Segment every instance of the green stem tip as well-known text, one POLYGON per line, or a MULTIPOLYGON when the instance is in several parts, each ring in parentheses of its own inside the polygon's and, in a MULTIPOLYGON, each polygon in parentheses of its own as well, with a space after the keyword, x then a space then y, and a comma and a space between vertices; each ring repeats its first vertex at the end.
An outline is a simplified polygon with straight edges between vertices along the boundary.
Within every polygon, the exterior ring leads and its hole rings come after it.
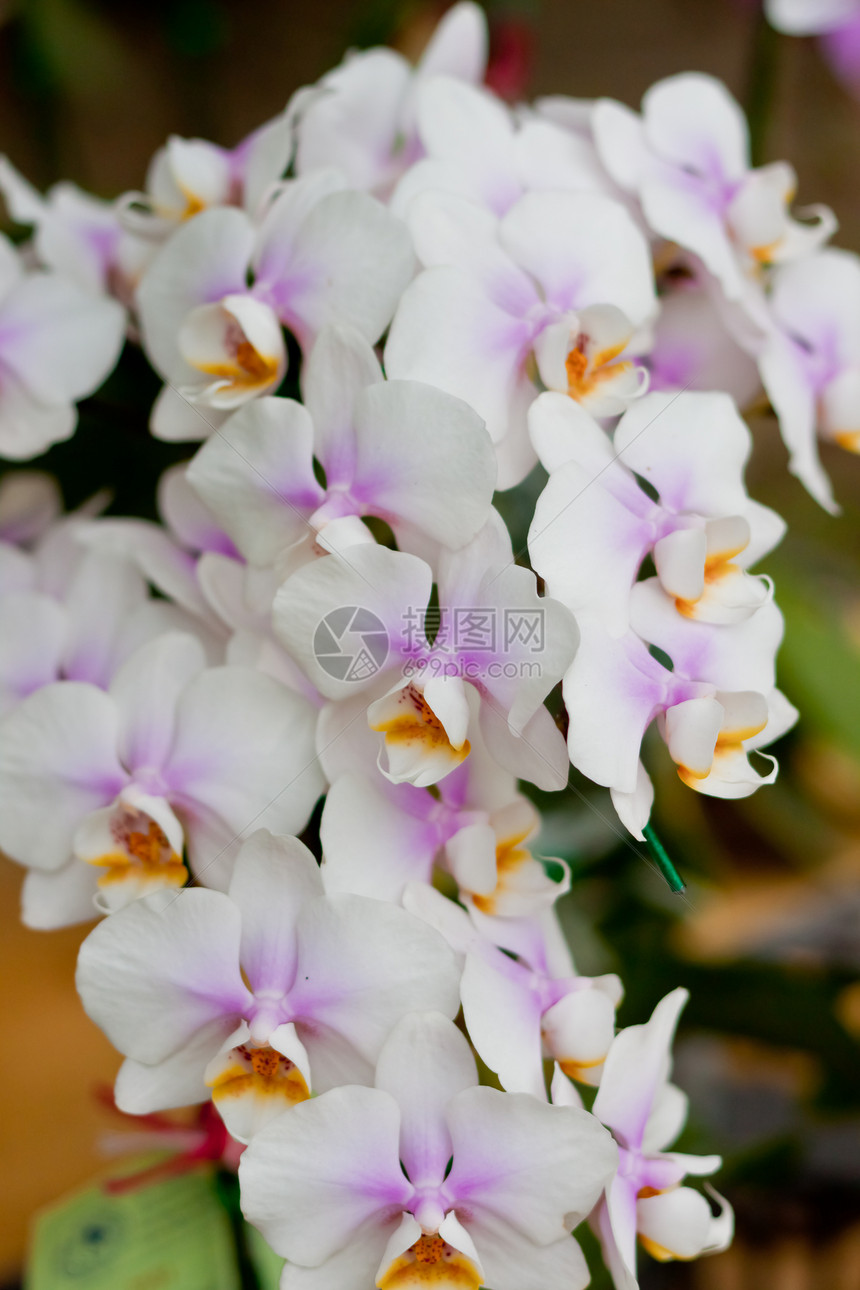
POLYGON ((663 845, 650 824, 643 827, 643 836, 650 856, 656 865, 671 891, 675 894, 682 894, 686 889, 686 885, 671 860, 663 845))

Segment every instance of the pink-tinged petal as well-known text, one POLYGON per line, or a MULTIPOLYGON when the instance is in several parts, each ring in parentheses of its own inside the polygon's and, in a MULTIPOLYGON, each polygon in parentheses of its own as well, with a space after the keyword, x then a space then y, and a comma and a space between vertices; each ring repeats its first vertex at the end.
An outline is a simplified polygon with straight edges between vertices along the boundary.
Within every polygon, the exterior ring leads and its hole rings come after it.
POLYGON ((380 1261, 392 1233, 397 1231, 401 1220, 400 1210, 389 1209, 365 1223, 352 1236, 348 1244, 319 1266, 304 1267, 291 1263, 285 1264, 281 1273, 280 1290, 366 1290, 375 1284, 380 1261))
POLYGON ((393 1025, 408 1011, 437 1010, 453 1017, 459 1005, 459 973, 451 950, 437 932, 403 910, 384 902, 346 894, 307 904, 297 924, 298 968, 288 1002, 314 1067, 314 1026, 319 1025, 344 1037, 364 1060, 375 1061, 393 1025))
POLYGON ((517 166, 523 190, 540 190, 550 188, 589 192, 604 192, 611 196, 616 195, 613 186, 600 162, 596 148, 588 137, 550 121, 532 118, 522 122, 514 140, 517 166))
POLYGON ((468 1228, 475 1241, 487 1282, 499 1290, 584 1290, 590 1278, 586 1262, 578 1243, 570 1236, 541 1246, 510 1230, 506 1222, 489 1213, 483 1212, 468 1222, 468 1228))
POLYGON ((689 1099, 683 1091, 671 1083, 667 1083, 662 1088, 655 1099, 643 1134, 642 1145, 643 1154, 649 1155, 661 1152, 677 1138, 686 1122, 689 1099))
POLYGON ((654 342, 647 359, 651 390, 690 389, 704 391, 722 390, 730 394, 741 408, 746 408, 759 397, 761 383, 754 359, 741 342, 754 349, 758 343, 757 339, 750 344, 743 333, 743 315, 729 311, 727 300, 715 297, 713 284, 700 286, 686 285, 661 297, 661 311, 654 328, 654 342))
MULTIPOLYGON (((197 583, 195 559, 174 540, 160 525, 131 519, 101 519, 98 524, 82 533, 82 542, 118 563, 117 557, 137 566, 143 577, 169 599, 183 606, 198 617, 211 620, 212 616, 197 583)), ((101 626, 102 615, 85 618, 83 614, 77 615, 79 632, 88 630, 89 638, 94 637, 101 626)), ((128 611, 122 600, 133 600, 133 589, 128 586, 122 599, 115 596, 108 600, 116 619, 123 617, 128 611)), ((103 583, 108 567, 94 578, 100 588, 103 583)), ((142 601, 146 592, 141 585, 136 598, 142 601)), ((96 676, 82 676, 78 679, 96 680, 96 676)), ((84 642, 92 649, 92 640, 85 637, 84 642)), ((126 572, 126 582, 133 581, 126 572)), ((117 584, 117 575, 111 580, 117 584)))
MULTIPOLYGON (((132 614, 146 599, 146 588, 142 576, 120 549, 111 551, 106 545, 84 552, 67 581, 64 597, 68 624, 67 640, 64 652, 63 668, 66 678, 92 682, 106 689, 117 663, 117 646, 132 614)), ((99 541, 100 523, 80 529, 81 545, 99 541)))
POLYGON ((52 683, 26 699, 5 719, 0 757, 0 847, 15 861, 43 869, 58 869, 70 858, 74 831, 84 816, 113 800, 128 779, 117 758, 117 714, 114 704, 104 692, 83 682, 52 683))
POLYGON ((652 527, 604 488, 602 478, 592 476, 572 460, 553 472, 538 500, 529 534, 529 548, 532 564, 546 581, 548 593, 576 614, 585 611, 602 623, 610 634, 618 637, 627 627, 629 595, 651 537, 652 527))
POLYGON ((682 1187, 637 1201, 637 1223, 640 1240, 647 1251, 662 1262, 672 1259, 693 1259, 704 1253, 716 1252, 727 1247, 733 1235, 733 1214, 726 1201, 722 1201, 720 1215, 714 1216, 705 1197, 691 1188, 682 1187))
MULTIPOLYGON (((512 317, 524 318, 540 301, 533 283, 498 243, 498 222, 495 216, 481 203, 445 189, 445 185, 438 184, 429 191, 419 193, 409 202, 408 222, 419 259, 425 269, 436 267, 454 267, 462 270, 481 286, 488 299, 512 317)), ((434 163, 424 162, 417 167, 417 173, 432 169, 434 163)), ((411 173, 403 181, 408 188, 412 180, 411 173)))
POLYGON ((449 1100, 464 1089, 478 1085, 477 1069, 467 1041, 451 1020, 439 1013, 414 1011, 408 1014, 394 1028, 378 1057, 375 1086, 393 1095, 401 1109, 400 1158, 410 1181, 416 1188, 442 1185, 453 1146, 444 1113, 449 1100))
POLYGON ((658 1003, 648 1023, 625 1028, 617 1035, 606 1059, 603 1075, 594 1105, 594 1114, 611 1128, 624 1145, 632 1149, 641 1145, 652 1108, 668 1075, 671 1057, 671 1046, 680 1013, 689 996, 686 990, 680 988, 673 991, 658 1003))
POLYGON ((535 576, 530 570, 511 564, 492 575, 488 573, 468 607, 491 615, 497 625, 497 635, 493 650, 462 648, 460 657, 467 660, 470 668, 465 675, 507 715, 511 733, 521 736, 549 692, 569 666, 578 646, 579 632, 573 616, 565 606, 553 598, 538 596, 535 576))
MULTIPOLYGON (((310 347, 326 323, 353 324, 371 343, 377 340, 390 321, 399 298, 414 273, 414 256, 407 228, 369 195, 357 192, 339 192, 320 199, 296 233, 286 280, 273 286, 282 303, 278 313, 295 334, 304 348, 310 347)), ((265 280, 269 265, 260 264, 260 277, 265 280)))
POLYGON ((320 763, 329 783, 335 783, 341 776, 359 771, 375 777, 375 765, 379 749, 378 735, 371 730, 367 722, 368 695, 361 691, 350 698, 323 703, 318 720, 317 741, 320 763))
POLYGON ((434 580, 430 567, 417 557, 373 545, 351 547, 348 553, 330 556, 294 573, 276 595, 272 620, 276 634, 320 691, 330 698, 346 699, 378 679, 387 661, 417 652, 425 644, 421 625, 434 580), (373 652, 374 666, 349 674, 362 642, 373 652))
POLYGON ((708 683, 724 691, 751 690, 766 694, 773 688, 775 657, 783 635, 784 625, 781 613, 772 600, 762 605, 749 617, 739 622, 716 625, 679 614, 675 601, 664 593, 655 577, 636 584, 632 590, 630 601, 630 619, 632 628, 643 639, 665 651, 674 664, 675 674, 708 683))
POLYGON ((611 800, 620 821, 629 832, 640 841, 644 841, 643 829, 649 820, 654 800, 654 787, 640 760, 638 767, 635 788, 629 793, 611 786, 610 790, 611 800))
POLYGON ((503 213, 521 194, 515 146, 515 124, 511 112, 491 92, 448 76, 435 76, 424 81, 417 94, 417 111, 419 134, 429 156, 440 161, 456 174, 465 171, 469 179, 470 195, 497 213, 503 213))
POLYGON ((736 180, 742 178, 748 167, 749 142, 747 124, 742 110, 719 79, 699 73, 687 73, 663 79, 647 91, 642 100, 645 135, 648 144, 664 159, 714 180, 736 180))
MULTIPOLYGON (((472 600, 480 594, 482 583, 501 573, 512 563, 514 558, 510 535, 500 513, 491 507, 486 522, 470 543, 455 552, 445 550, 438 552, 437 558, 440 605, 458 608, 470 605, 472 600)), ((462 640, 458 634, 455 643, 458 648, 468 648, 468 627, 462 640)), ((447 626, 449 644, 451 627, 450 622, 447 626)), ((483 638, 480 643, 486 645, 487 641, 483 638)))
POLYGON ((617 1290, 639 1290, 636 1275, 637 1268, 636 1225, 636 1181, 630 1178, 617 1176, 612 1181, 596 1212, 596 1226, 601 1245, 602 1255, 617 1290))
POLYGON ((374 48, 364 51, 351 51, 342 64, 324 75, 314 88, 298 92, 308 96, 298 109, 299 120, 296 161, 297 174, 307 176, 327 166, 336 166, 353 188, 385 191, 397 173, 397 137, 400 115, 411 77, 411 67, 402 55, 386 48, 374 48))
POLYGON ((656 233, 694 253, 717 280, 729 301, 742 300, 748 284, 726 231, 722 214, 713 206, 705 192, 680 171, 645 180, 641 194, 642 208, 648 224, 656 233))
POLYGON ((743 469, 752 448, 750 432, 729 396, 721 393, 655 392, 642 397, 624 416, 615 431, 614 447, 623 463, 657 489, 662 505, 677 512, 694 512, 707 516, 743 515, 748 501, 743 484, 743 469))
POLYGON ((468 0, 460 0, 445 13, 438 23, 418 62, 416 69, 417 75, 422 78, 444 73, 467 82, 479 82, 483 78, 488 54, 488 32, 486 15, 479 5, 468 0))
POLYGON ((564 738, 548 710, 542 704, 527 722, 519 735, 513 733, 506 713, 494 699, 484 700, 480 710, 481 731, 484 739, 504 769, 546 791, 559 791, 567 785, 569 767, 564 738))
POLYGON ((530 409, 528 419, 530 437, 545 468, 551 475, 569 462, 577 463, 590 479, 596 482, 632 513, 646 519, 654 515, 655 507, 622 463, 617 462, 612 440, 599 423, 578 403, 566 395, 550 391, 539 396, 530 409))
POLYGON ((663 1159, 668 1161, 685 1175, 696 1176, 706 1176, 712 1174, 722 1167, 722 1157, 717 1155, 699 1156, 676 1152, 663 1152, 663 1159))
POLYGON ((375 780, 353 773, 338 777, 327 794, 320 827, 320 834, 324 857, 321 872, 327 892, 348 892, 398 903, 406 884, 413 880, 429 882, 439 842, 439 831, 427 817, 437 804, 427 792, 404 784, 386 792, 375 780))
POLYGON ((117 302, 84 290, 62 276, 51 273, 37 273, 28 276, 3 299, 0 309, 0 347, 5 368, 10 368, 37 400, 54 405, 72 402, 92 392, 103 381, 115 364, 122 346, 125 327, 125 312, 117 302))
POLYGON ((403 897, 404 908, 440 933, 457 955, 460 962, 469 950, 484 944, 463 908, 428 884, 417 882, 410 882, 405 889, 403 897))
POLYGON ((187 471, 191 484, 247 559, 258 566, 271 565, 287 549, 310 532, 309 517, 326 496, 313 474, 314 427, 305 408, 291 400, 269 397, 258 399, 234 414, 198 452, 187 471))
POLYGON ((615 641, 601 627, 583 623, 579 650, 563 682, 564 701, 569 715, 568 748, 572 764, 597 783, 628 793, 636 791, 639 777, 639 750, 645 731, 670 692, 673 675, 654 660, 639 640, 630 634, 615 641))
POLYGON ((795 262, 780 266, 774 271, 769 303, 770 313, 784 332, 797 339, 806 350, 805 371, 819 375, 815 359, 843 366, 851 365, 855 360, 860 338, 860 261, 855 253, 836 248, 827 248, 795 262))
MULTIPOLYGON (((150 429, 155 438, 170 442, 184 442, 205 439, 219 428, 229 414, 225 411, 191 402, 188 398, 181 394, 171 385, 165 385, 155 400, 150 417, 150 429)), ((188 373, 184 373, 184 379, 188 379, 188 373)))
POLYGON ((205 1068, 227 1038, 236 1029, 234 1016, 218 1017, 201 1027, 190 1040, 161 1062, 151 1065, 126 1058, 119 1070, 115 1086, 115 1100, 120 1110, 133 1115, 144 1115, 157 1111, 207 1101, 211 1092, 205 1081, 205 1068))
POLYGON ((655 164, 645 139, 644 124, 640 115, 625 105, 608 98, 601 98, 595 102, 590 115, 590 123, 599 159, 612 178, 622 189, 636 191, 650 172, 654 170, 655 164))
POLYGON ((4 713, 28 695, 57 679, 67 630, 66 615, 53 598, 29 591, 17 591, 0 598, 0 713, 4 713))
POLYGON ((200 1027, 231 1014, 238 1022, 251 998, 239 975, 240 913, 222 893, 198 890, 148 896, 117 912, 94 929, 80 949, 76 982, 86 1011, 123 1054, 150 1065, 162 1061, 187 1042, 200 1027))
POLYGON ((829 512, 838 513, 830 481, 820 462, 817 444, 817 416, 815 387, 799 360, 799 347, 786 336, 775 334, 759 357, 759 369, 764 387, 778 417, 782 436, 790 454, 789 469, 804 485, 813 497, 829 512))
POLYGON ((111 683, 110 694, 117 708, 119 724, 118 752, 124 763, 132 772, 138 768, 156 771, 165 764, 173 742, 177 703, 188 685, 206 667, 204 649, 196 638, 182 633, 169 633, 139 648, 119 671, 111 683))
POLYGON ((293 983, 296 966, 296 926, 307 903, 322 896, 323 888, 318 865, 309 850, 295 838, 277 837, 262 829, 253 834, 242 847, 237 857, 229 891, 230 897, 242 913, 241 964, 250 985, 255 992, 271 990, 284 991, 293 983))
POLYGON ((213 858, 197 852, 193 827, 198 810, 213 812, 234 836, 257 827, 269 827, 273 832, 295 834, 301 832, 324 785, 315 752, 316 710, 303 698, 272 678, 245 668, 231 666, 204 670, 187 686, 176 708, 176 737, 163 773, 173 799, 187 813, 192 863, 205 865, 213 858))
POLYGON ((4 371, 2 393, 0 397, 0 451, 5 458, 16 461, 29 459, 45 451, 50 445, 71 438, 77 423, 77 412, 70 403, 59 406, 42 403, 32 395, 26 386, 11 371, 4 371))
POLYGON ((483 418, 494 443, 504 439, 510 421, 510 407, 530 345, 533 329, 531 322, 509 312, 504 304, 494 299, 487 287, 461 268, 444 266, 427 269, 404 291, 386 343, 385 366, 389 377, 423 382, 463 399, 483 418))
POLYGON ((257 278, 264 283, 284 285, 288 280, 293 267, 296 240, 304 224, 321 201, 332 195, 342 193, 346 187, 344 176, 329 166, 297 179, 289 180, 280 185, 266 211, 258 232, 254 254, 254 267, 257 278))
POLYGON ((657 311, 649 245, 623 206, 601 194, 586 193, 539 192, 525 194, 501 222, 499 239, 515 261, 538 281, 549 304, 562 311, 580 309, 592 305, 615 304, 637 327, 657 311))
POLYGON ((348 325, 331 325, 323 329, 302 369, 302 387, 305 405, 313 423, 313 452, 324 467, 328 489, 338 484, 350 485, 354 477, 356 449, 354 421, 356 403, 360 394, 368 387, 384 381, 383 373, 372 346, 360 332, 348 325))
POLYGON ((495 950, 492 954, 467 953, 461 986, 464 1015, 470 1036, 483 1061, 497 1074, 503 1087, 511 1092, 528 1093, 542 1100, 546 1097, 542 1061, 541 1034, 541 1003, 530 973, 495 950))
POLYGON ((174 233, 151 263, 138 289, 137 298, 144 347, 157 371, 170 383, 181 385, 195 379, 195 369, 182 357, 178 345, 179 332, 188 312, 202 304, 217 302, 225 296, 246 291, 246 276, 254 238, 253 226, 245 213, 233 208, 207 210, 186 223, 174 233))
POLYGON ((159 479, 157 489, 157 505, 159 513, 171 534, 189 550, 196 553, 212 551, 232 556, 237 555, 228 537, 218 525, 213 514, 200 499, 187 480, 187 464, 180 463, 167 469, 159 479))
POLYGON ((318 1022, 308 1023, 299 1020, 296 1026, 306 1052, 313 1050, 308 1060, 312 1062, 312 1074, 311 1087, 316 1095, 347 1084, 372 1086, 374 1081, 374 1062, 361 1055, 352 1043, 336 1029, 318 1022))
POLYGON ((90 866, 73 859, 58 870, 46 873, 33 868, 26 873, 22 889, 21 910, 22 922, 28 927, 38 930, 49 930, 89 921, 96 915, 95 899, 97 874, 90 866))
POLYGON ((249 1145, 239 1165, 244 1214, 259 1228, 270 1245, 292 1264, 318 1267, 348 1246, 366 1224, 378 1223, 379 1243, 374 1272, 391 1233, 414 1190, 400 1168, 398 1149, 400 1114, 395 1100, 380 1090, 352 1086, 339 1088, 295 1107, 289 1115, 281 1116, 249 1145))
POLYGON ((254 130, 233 152, 233 164, 240 162, 243 207, 254 217, 259 217, 265 201, 276 183, 282 179, 288 169, 295 145, 294 132, 294 123, 288 111, 284 110, 254 130))
POLYGON ((463 402, 442 391, 416 382, 394 380, 367 386, 358 396, 355 406, 356 462, 351 491, 368 512, 395 523, 401 518, 445 546, 456 549, 470 541, 484 524, 490 507, 497 473, 493 445, 480 418, 463 402), (433 425, 432 441, 427 438, 427 425, 433 425))
POLYGON ((538 390, 524 366, 519 372, 510 394, 508 423, 503 436, 496 444, 498 470, 497 489, 503 491, 514 487, 525 479, 537 462, 537 456, 528 438, 527 427, 527 417, 528 409, 538 390))
POLYGON ((525 1093, 506 1094, 484 1087, 464 1090, 451 1101, 447 1113, 454 1149, 454 1164, 445 1185, 463 1222, 466 1210, 472 1210, 473 1221, 465 1222, 484 1260, 486 1256, 478 1234, 478 1221, 507 1222, 513 1234, 539 1245, 549 1245, 571 1230, 593 1207, 617 1165, 617 1149, 610 1136, 589 1113, 570 1107, 555 1107, 525 1093))

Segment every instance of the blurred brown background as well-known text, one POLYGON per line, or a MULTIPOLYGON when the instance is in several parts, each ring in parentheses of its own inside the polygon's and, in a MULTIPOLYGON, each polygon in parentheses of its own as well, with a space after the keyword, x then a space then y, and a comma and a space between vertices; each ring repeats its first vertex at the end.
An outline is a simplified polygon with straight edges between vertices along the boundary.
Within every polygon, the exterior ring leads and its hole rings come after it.
MULTIPOLYGON (((568 829, 577 883, 567 912, 581 971, 620 969, 629 988, 625 1023, 644 1020, 659 995, 682 980, 694 990, 679 1051, 678 1076, 694 1102, 693 1149, 723 1149, 728 1161, 727 1189, 739 1209, 737 1249, 689 1268, 647 1265, 642 1286, 695 1286, 703 1290, 860 1290, 860 1076, 856 1040, 860 1030, 860 808, 860 460, 835 450, 825 453, 846 513, 839 521, 822 514, 790 476, 772 421, 759 423, 751 490, 790 519, 791 537, 766 565, 790 624, 782 658, 782 685, 803 711, 804 723, 785 743, 781 781, 746 802, 723 805, 693 796, 667 770, 658 784, 658 824, 691 884, 683 907, 667 896, 651 872, 580 807, 553 805, 552 837, 568 829)), ((103 196, 141 187, 147 160, 170 132, 231 144, 284 106, 292 91, 335 64, 346 46, 393 35, 407 52, 416 53, 442 6, 421 3, 266 0, 124 0, 123 6, 92 0, 0 0, 0 149, 40 187, 66 177, 103 196)), ((20 1268, 28 1216, 97 1169, 96 1137, 116 1126, 91 1096, 96 1082, 112 1080, 118 1062, 108 1044, 81 1013, 71 981, 81 928, 48 935, 22 930, 17 917, 18 870, 4 862, 0 871, 5 1058, 0 1067, 3 1167, 0 1176, 0 1284, 20 1268)), ((529 92, 617 97, 635 106, 649 83, 678 71, 697 69, 720 75, 742 100, 747 96, 757 15, 755 0, 544 0, 491 8, 496 21, 531 24, 534 56, 529 92)), ((767 159, 790 158, 800 174, 799 201, 829 203, 842 221, 838 243, 860 250, 860 105, 835 83, 812 41, 779 39, 767 159)))

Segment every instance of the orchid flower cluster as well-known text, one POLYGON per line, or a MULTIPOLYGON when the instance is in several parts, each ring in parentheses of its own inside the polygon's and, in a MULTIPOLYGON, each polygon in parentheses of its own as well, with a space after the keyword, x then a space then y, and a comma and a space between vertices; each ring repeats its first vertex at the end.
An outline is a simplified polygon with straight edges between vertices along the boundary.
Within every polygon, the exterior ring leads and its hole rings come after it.
POLYGON ((743 112, 712 77, 687 73, 655 84, 640 108, 555 97, 512 109, 483 87, 487 37, 482 12, 468 1, 450 9, 417 67, 386 48, 354 53, 233 150, 173 136, 153 159, 142 189, 107 204, 63 183, 42 196, 4 159, 0 183, 11 217, 33 231, 24 245, 0 242, 0 452, 22 462, 75 432, 77 402, 97 390, 126 344, 139 345, 164 384, 150 415, 157 439, 204 442, 159 484, 159 522, 107 516, 102 496, 67 515, 51 479, 31 470, 8 475, 0 492, 0 848, 25 868, 23 920, 48 929, 106 915, 82 944, 77 984, 85 1008, 124 1056, 116 1103, 135 1115, 211 1100, 241 1151, 244 1212, 285 1260, 283 1290, 405 1290, 431 1284, 465 1290, 573 1290, 589 1280, 572 1228, 589 1217, 618 1290, 636 1286, 637 1241, 660 1260, 724 1249, 733 1232, 730 1206, 683 1180, 713 1174, 721 1161, 670 1151, 687 1115, 684 1094, 670 1082, 672 1037, 687 994, 673 990, 645 1023, 616 1029, 620 979, 578 974, 556 913, 571 871, 535 847, 541 816, 522 785, 564 793, 571 765, 610 793, 621 824, 641 840, 655 796, 640 750, 652 724, 686 785, 709 796, 742 798, 776 778, 776 760, 760 753, 797 718, 774 678, 783 624, 768 576, 751 570, 782 538, 784 521, 748 496, 743 473, 753 442, 740 410, 767 394, 779 420, 793 471, 824 507, 836 508, 817 438, 860 449, 860 260, 825 245, 836 223, 826 208, 791 214, 794 173, 785 162, 752 169, 743 112), (493 496, 545 471, 525 550, 515 550, 493 496))

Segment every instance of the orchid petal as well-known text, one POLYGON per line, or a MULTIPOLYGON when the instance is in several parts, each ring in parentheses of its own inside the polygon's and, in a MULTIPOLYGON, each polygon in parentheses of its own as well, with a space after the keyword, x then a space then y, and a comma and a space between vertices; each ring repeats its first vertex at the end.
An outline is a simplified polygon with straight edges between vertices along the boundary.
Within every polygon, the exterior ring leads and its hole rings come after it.
POLYGON ((400 1118, 396 1101, 384 1091, 353 1086, 334 1089, 321 1097, 295 1107, 289 1115, 279 1117, 247 1147, 239 1166, 244 1211, 276 1251, 294 1264, 317 1267, 348 1246, 364 1224, 379 1222, 379 1247, 374 1269, 388 1242, 387 1224, 395 1226, 413 1191, 400 1168, 398 1146, 400 1118))
POLYGON ((444 1115, 445 1108, 453 1096, 478 1083, 477 1070, 467 1041, 454 1024, 440 1013, 411 1012, 396 1025, 381 1051, 377 1063, 375 1086, 391 1094, 401 1107, 400 1157, 410 1182, 417 1188, 442 1184, 452 1152, 451 1139, 444 1115))
POLYGON ((222 893, 200 890, 144 897, 98 925, 81 947, 78 963, 77 986, 88 1015, 105 1030, 115 1047, 135 1060, 154 1065, 175 1053, 198 1029, 228 1014, 240 1018, 251 999, 239 973, 240 914, 222 893))
POLYGON ((317 863, 306 847, 295 838, 274 836, 262 828, 250 836, 237 857, 228 895, 242 913, 241 964, 253 991, 286 990, 292 985, 296 969, 296 927, 308 902, 323 896, 323 887, 317 863))
POLYGON ((59 869, 70 857, 74 832, 82 819, 90 812, 111 802, 128 779, 117 758, 117 713, 106 693, 86 683, 69 681, 48 685, 25 700, 5 719, 0 754, 0 846, 13 860, 43 869, 59 869))

